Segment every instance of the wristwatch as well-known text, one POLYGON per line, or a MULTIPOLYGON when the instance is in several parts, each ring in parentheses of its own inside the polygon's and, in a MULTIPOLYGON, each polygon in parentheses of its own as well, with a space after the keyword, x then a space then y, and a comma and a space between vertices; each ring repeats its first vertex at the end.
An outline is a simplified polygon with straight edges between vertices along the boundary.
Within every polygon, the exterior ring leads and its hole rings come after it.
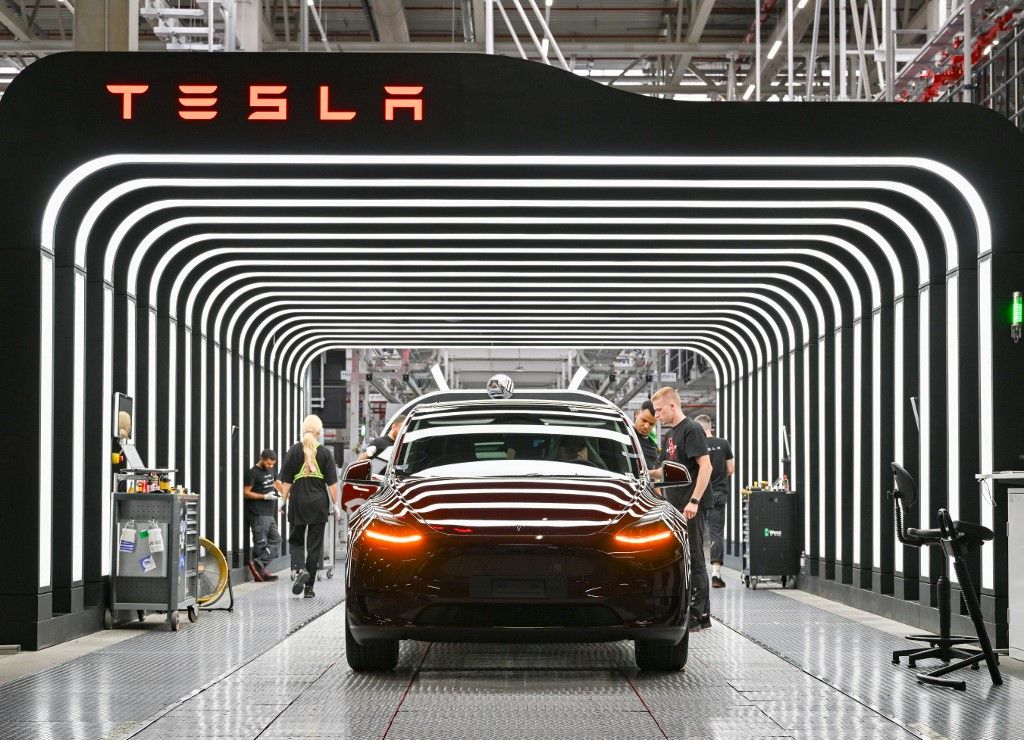
POLYGON ((697 505, 701 504, 700 503, 701 499, 697 497, 691 497, 690 502, 691 503, 697 505))

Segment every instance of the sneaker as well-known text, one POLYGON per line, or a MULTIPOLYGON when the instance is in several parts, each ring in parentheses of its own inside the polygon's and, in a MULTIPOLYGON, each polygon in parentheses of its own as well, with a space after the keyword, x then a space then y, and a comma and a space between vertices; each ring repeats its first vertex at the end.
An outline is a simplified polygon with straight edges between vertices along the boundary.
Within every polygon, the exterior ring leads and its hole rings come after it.
POLYGON ((303 594, 304 598, 313 598, 316 596, 314 591, 311 585, 304 586, 303 594))
POLYGON ((302 593, 304 588, 310 579, 309 573, 303 569, 300 569, 297 573, 292 588, 293 594, 298 595, 302 593))
POLYGON ((261 582, 265 580, 262 569, 255 561, 250 560, 248 563, 248 568, 252 576, 254 581, 261 582))
POLYGON ((699 624, 701 630, 711 629, 712 625, 711 618, 708 616, 701 620, 699 624))
POLYGON ((714 574, 711 579, 711 586, 714 588, 722 588, 726 587, 725 581, 720 577, 714 574))
POLYGON ((278 576, 265 569, 261 573, 263 581, 269 582, 273 582, 279 580, 278 576))
POLYGON ((691 624, 687 630, 691 633, 699 633, 702 629, 700 625, 698 624, 691 624))

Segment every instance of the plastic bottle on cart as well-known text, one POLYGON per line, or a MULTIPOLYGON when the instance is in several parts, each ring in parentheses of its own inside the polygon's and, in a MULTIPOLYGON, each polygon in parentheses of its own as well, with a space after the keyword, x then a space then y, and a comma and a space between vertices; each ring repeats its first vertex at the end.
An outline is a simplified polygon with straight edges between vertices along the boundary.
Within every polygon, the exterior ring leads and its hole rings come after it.
POLYGON ((790 490, 790 486, 787 474, 783 473, 782 478, 782 489, 787 492, 790 490))

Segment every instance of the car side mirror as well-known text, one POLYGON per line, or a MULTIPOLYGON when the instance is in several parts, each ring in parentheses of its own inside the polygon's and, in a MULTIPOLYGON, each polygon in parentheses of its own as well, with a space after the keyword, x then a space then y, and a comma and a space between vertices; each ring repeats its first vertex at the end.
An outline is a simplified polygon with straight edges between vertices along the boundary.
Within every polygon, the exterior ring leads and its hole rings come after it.
POLYGON ((379 483, 371 479, 371 460, 361 460, 349 464, 345 471, 342 482, 341 505, 345 512, 350 515, 364 503, 368 497, 378 490, 379 483))
POLYGON ((692 483, 692 479, 686 467, 677 462, 667 461, 663 463, 663 482, 670 485, 676 484, 683 485, 688 485, 692 483))

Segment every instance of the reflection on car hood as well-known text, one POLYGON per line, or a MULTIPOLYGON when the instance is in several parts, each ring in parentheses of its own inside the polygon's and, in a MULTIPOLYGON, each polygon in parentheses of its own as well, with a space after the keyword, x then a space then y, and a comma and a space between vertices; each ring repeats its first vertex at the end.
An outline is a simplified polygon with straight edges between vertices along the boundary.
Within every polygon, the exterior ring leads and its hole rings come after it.
POLYGON ((584 535, 600 531, 630 511, 639 516, 651 509, 653 502, 639 496, 639 485, 631 480, 542 477, 534 480, 518 478, 452 478, 408 479, 399 481, 390 508, 395 515, 409 513, 436 530, 451 534, 584 535))

